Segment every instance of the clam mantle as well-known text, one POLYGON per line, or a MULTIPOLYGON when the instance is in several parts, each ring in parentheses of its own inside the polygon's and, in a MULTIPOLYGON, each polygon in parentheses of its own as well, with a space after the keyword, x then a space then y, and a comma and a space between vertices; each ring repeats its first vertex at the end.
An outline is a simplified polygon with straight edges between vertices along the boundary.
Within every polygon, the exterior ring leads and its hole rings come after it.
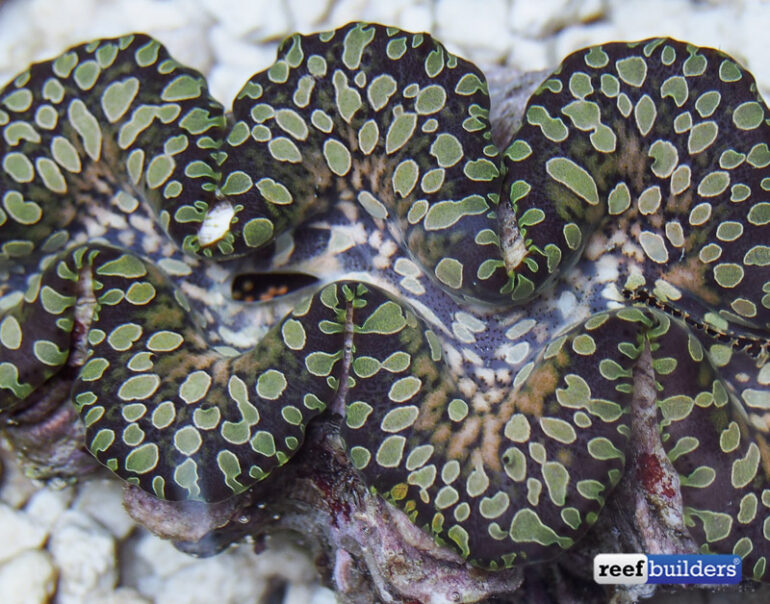
POLYGON ((503 153, 492 143, 486 80, 475 66, 449 53, 428 35, 354 22, 336 31, 286 39, 273 66, 249 79, 228 112, 208 94, 204 77, 174 61, 157 41, 140 34, 84 44, 18 75, 0 94, 0 272, 0 405, 6 415, 26 409, 46 384, 75 369, 71 400, 83 420, 88 450, 115 474, 161 499, 223 501, 272 476, 301 449, 308 424, 322 414, 339 414, 348 458, 368 486, 404 511, 415 524, 477 566, 493 569, 552 559, 589 531, 625 470, 635 369, 643 353, 651 356, 662 444, 679 477, 687 528, 704 551, 739 553, 747 576, 765 579, 770 537, 767 439, 770 374, 767 362, 770 325, 770 126, 753 78, 724 53, 667 39, 605 44, 571 54, 530 98, 522 126, 503 153), (285 316, 231 299, 228 274, 244 270, 300 272, 318 278, 285 316))

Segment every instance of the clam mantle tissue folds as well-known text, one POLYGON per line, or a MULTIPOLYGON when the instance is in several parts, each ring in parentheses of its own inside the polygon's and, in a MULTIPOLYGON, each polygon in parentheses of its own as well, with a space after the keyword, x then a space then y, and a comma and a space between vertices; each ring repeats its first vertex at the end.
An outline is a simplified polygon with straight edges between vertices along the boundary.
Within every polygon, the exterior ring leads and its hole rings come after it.
POLYGON ((177 63, 155 39, 139 34, 84 44, 20 74, 0 92, 0 407, 6 419, 35 404, 43 390, 60 379, 85 427, 85 446, 112 473, 161 499, 221 502, 273 478, 302 449, 307 429, 318 417, 336 413, 347 459, 366 486, 405 512, 413 523, 478 567, 497 569, 553 559, 589 531, 627 466, 636 370, 642 361, 651 372, 660 441, 679 478, 685 526, 702 551, 740 554, 745 576, 766 580, 770 540, 770 363, 770 125, 753 77, 723 53, 668 39, 604 44, 573 53, 536 89, 510 146, 502 152, 492 142, 486 78, 474 65, 449 53, 432 37, 373 24, 353 23, 335 31, 286 39, 273 66, 248 80, 228 113, 209 95, 202 75, 177 63), (230 274, 251 267, 310 274, 316 279, 287 314, 265 321, 258 304, 236 301, 229 294, 230 274))

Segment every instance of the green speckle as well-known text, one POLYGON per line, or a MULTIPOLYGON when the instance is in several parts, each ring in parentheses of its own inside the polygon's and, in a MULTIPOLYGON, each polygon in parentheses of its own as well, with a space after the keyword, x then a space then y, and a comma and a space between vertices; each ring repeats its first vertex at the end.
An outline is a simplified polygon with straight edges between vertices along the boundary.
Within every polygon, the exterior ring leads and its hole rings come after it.
POLYGON ((298 163, 302 161, 302 156, 298 148, 294 142, 285 137, 278 137, 271 140, 268 144, 268 148, 272 156, 279 161, 291 163, 298 163))
POLYGON ((8 109, 13 112, 20 113, 27 111, 32 104, 33 96, 30 90, 26 89, 20 89, 12 92, 3 97, 2 104, 8 109))
POLYGON ((718 134, 718 127, 715 121, 707 121, 698 124, 692 127, 688 139, 688 150, 691 155, 697 154, 705 150, 715 141, 718 134))
POLYGON ((657 116, 657 112, 655 104, 652 100, 649 95, 645 94, 640 99, 634 107, 634 115, 638 130, 642 136, 646 136, 651 130, 655 122, 657 116))
POLYGON ((249 175, 242 171, 235 171, 228 174, 224 182, 221 187, 221 191, 224 195, 231 196, 235 196, 243 194, 249 191, 252 187, 252 180, 249 175))
POLYGON ((177 430, 174 434, 174 447, 181 453, 188 456, 192 455, 200 449, 203 441, 199 431, 193 426, 188 425, 177 430))
POLYGON ((741 80, 742 74, 741 69, 732 61, 728 59, 724 59, 721 63, 719 69, 719 76, 722 81, 727 82, 733 82, 741 80))
POLYGON ((324 144, 323 149, 323 155, 330 170, 338 176, 345 176, 350 170, 352 163, 351 153, 343 143, 335 139, 327 139, 324 144))
POLYGON ((261 430, 256 432, 250 442, 250 444, 253 450, 267 457, 273 457, 276 453, 275 441, 272 434, 261 430))
POLYGON ((178 76, 168 83, 161 92, 161 98, 163 101, 170 102, 200 98, 204 84, 201 78, 194 77, 187 74, 183 74, 178 76))
POLYGON ((558 157, 550 159, 546 163, 546 171, 553 179, 569 188, 570 190, 591 205, 595 205, 599 203, 599 198, 596 183, 590 173, 570 159, 562 157, 558 157))
POLYGON ((487 88, 486 83, 474 73, 467 73, 460 79, 455 87, 455 93, 465 96, 469 96, 474 94, 477 92, 486 92, 487 88))
POLYGON ((344 39, 343 48, 342 61, 345 66, 352 70, 358 69, 365 49, 371 42, 375 36, 375 32, 374 28, 366 27, 362 24, 358 24, 348 32, 344 39))
POLYGON ((212 381, 211 375, 202 370, 198 370, 188 374, 179 387, 179 396, 185 403, 189 404, 197 402, 204 398, 207 394, 212 381))
MULTIPOLYGON (((391 154, 402 148, 409 140, 412 136, 415 129, 417 118, 416 114, 409 112, 403 112, 395 117, 391 123, 386 134, 385 149, 387 154, 391 154)), ((452 135, 443 135, 447 137, 452 135)))
POLYGON ((645 81, 647 73, 647 63, 643 58, 636 56, 632 56, 627 58, 616 61, 615 66, 619 77, 627 84, 634 87, 640 87, 645 81))
POLYGON ((763 122, 765 115, 764 108, 757 102, 753 101, 749 101, 740 104, 733 112, 733 122, 735 126, 742 130, 751 130, 756 128, 763 122))
POLYGON ((411 405, 395 407, 385 415, 381 423, 381 429, 385 432, 393 433, 406 429, 412 426, 418 417, 419 411, 418 407, 411 405))
POLYGON ((101 153, 102 139, 102 130, 97 119, 89 110, 83 101, 79 99, 76 99, 71 102, 67 114, 70 122, 79 135, 86 153, 92 160, 98 161, 101 153))
POLYGON ((282 395, 288 384, 285 376, 282 372, 275 369, 271 369, 262 373, 258 378, 256 390, 260 397, 269 400, 276 400, 282 395))
POLYGON ((107 338, 108 343, 115 351, 126 351, 133 347, 134 343, 142 336, 142 327, 134 323, 128 323, 119 326, 111 331, 107 338))
POLYGON ((296 111, 289 109, 281 109, 275 112, 275 119, 280 128, 298 140, 303 141, 308 137, 309 130, 305 121, 296 111))
POLYGON ((161 383, 160 377, 156 374, 142 374, 133 376, 124 381, 118 390, 118 397, 125 401, 138 400, 143 400, 148 398, 157 390, 161 383))
POLYGON ((349 86, 347 77, 342 71, 338 70, 334 72, 333 81, 333 85, 335 90, 337 109, 341 117, 348 123, 350 123, 354 115, 363 105, 359 92, 355 89, 349 86))
POLYGON ((399 466, 403 457, 403 454, 406 441, 404 437, 399 435, 391 435, 384 439, 378 448, 375 459, 378 465, 385 468, 394 468, 399 466))
POLYGON ((16 191, 7 191, 3 197, 2 204, 11 219, 22 225, 31 225, 36 223, 41 219, 43 212, 41 207, 33 201, 25 201, 20 193, 16 191))
POLYGON ((562 142, 567 138, 569 131, 560 117, 552 118, 545 108, 539 105, 530 105, 525 114, 528 123, 539 126, 544 136, 554 142, 562 142))
POLYGON ((436 85, 429 85, 421 90, 417 97, 415 104, 415 110, 420 115, 429 115, 438 112, 443 108, 446 101, 446 93, 443 87, 436 85))
POLYGON ((406 376, 393 383, 388 393, 388 398, 395 403, 401 403, 411 399, 416 394, 419 392, 422 386, 422 382, 418 377, 412 376, 406 376))
POLYGON ((392 181, 394 191, 403 199, 409 195, 416 184, 419 176, 419 169, 417 163, 411 159, 407 159, 398 164, 393 172, 392 181))
POLYGON ((436 266, 435 271, 436 277, 444 284, 453 289, 458 289, 462 287, 463 283, 463 266, 461 262, 454 258, 446 257, 440 260, 436 266))
POLYGON ((6 154, 3 158, 2 166, 5 171, 12 179, 18 183, 28 183, 32 181, 35 173, 33 165, 29 159, 23 154, 16 152, 12 152, 6 154))

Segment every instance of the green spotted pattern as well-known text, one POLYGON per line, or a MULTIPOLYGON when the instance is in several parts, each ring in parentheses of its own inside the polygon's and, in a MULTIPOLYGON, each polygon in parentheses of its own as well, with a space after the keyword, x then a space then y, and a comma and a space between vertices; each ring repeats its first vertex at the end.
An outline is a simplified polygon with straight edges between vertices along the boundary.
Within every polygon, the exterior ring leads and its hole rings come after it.
POLYGON ((764 580, 770 555, 769 338, 770 326, 770 125, 753 79, 725 54, 666 39, 602 45, 571 54, 532 96, 516 139, 501 155, 491 140, 487 83, 475 66, 451 54, 429 36, 358 22, 336 31, 286 39, 273 66, 248 80, 228 114, 208 94, 203 76, 174 62, 158 42, 141 34, 91 42, 23 72, 0 93, 0 269, 8 279, 0 293, 0 405, 7 411, 24 408, 39 387, 72 362, 78 371, 71 397, 86 427, 86 446, 111 471, 161 498, 218 501, 244 491, 293 458, 309 422, 344 395, 343 435, 351 462, 371 488, 404 510, 415 523, 474 563, 491 569, 550 559, 572 546, 594 523, 626 467, 635 363, 646 348, 651 352, 662 441, 680 477, 686 525, 703 550, 742 555, 747 576, 764 580), (190 302, 192 279, 216 307, 216 292, 196 259, 303 255, 293 230, 326 219, 332 281, 273 324, 255 345, 224 345, 214 314, 190 302), (138 214, 146 210, 187 257, 168 244, 144 245, 121 232, 93 240, 82 216, 110 207, 135 230, 154 228, 138 214), (71 349, 85 335, 86 356, 76 363, 71 349), (345 278, 345 272, 368 273, 371 283, 345 278))

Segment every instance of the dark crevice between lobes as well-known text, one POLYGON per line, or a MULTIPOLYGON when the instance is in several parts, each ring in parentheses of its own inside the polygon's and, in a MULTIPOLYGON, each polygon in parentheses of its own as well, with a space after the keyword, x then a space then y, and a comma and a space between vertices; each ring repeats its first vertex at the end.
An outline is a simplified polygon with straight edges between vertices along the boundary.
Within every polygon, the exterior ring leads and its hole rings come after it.
POLYGON ((291 272, 272 272, 266 273, 256 272, 240 273, 232 279, 231 294, 234 300, 244 302, 268 302, 318 284, 319 278, 307 274, 291 272))

